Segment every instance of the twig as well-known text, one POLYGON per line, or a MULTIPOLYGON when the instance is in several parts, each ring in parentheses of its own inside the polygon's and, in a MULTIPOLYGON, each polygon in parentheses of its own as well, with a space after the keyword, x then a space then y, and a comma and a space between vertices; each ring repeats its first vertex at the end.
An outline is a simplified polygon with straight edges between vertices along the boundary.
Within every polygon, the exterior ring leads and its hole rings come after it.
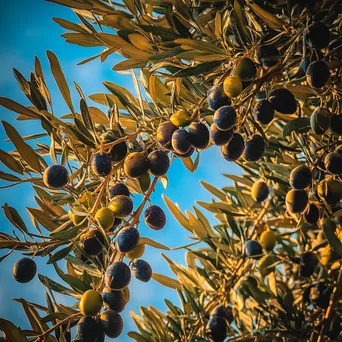
POLYGON ((58 323, 49 329, 39 336, 37 338, 35 341, 40 342, 45 340, 48 336, 51 333, 64 324, 69 321, 71 321, 80 316, 82 315, 79 313, 77 313, 70 316, 69 316, 63 320, 58 322, 58 323))

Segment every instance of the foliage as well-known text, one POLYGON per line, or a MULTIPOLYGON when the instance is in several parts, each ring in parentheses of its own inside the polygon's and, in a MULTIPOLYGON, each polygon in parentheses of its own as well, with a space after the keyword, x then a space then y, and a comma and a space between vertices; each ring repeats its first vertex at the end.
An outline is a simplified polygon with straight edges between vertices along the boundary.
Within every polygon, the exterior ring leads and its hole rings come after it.
MULTIPOLYGON (((13 172, 0 174, 11 186, 27 182, 33 183, 39 208, 27 208, 38 234, 30 231, 15 209, 5 204, 3 208, 8 219, 24 235, 23 239, 1 233, 0 247, 4 249, 25 251, 25 255, 48 257, 59 275, 70 287, 65 287, 40 274, 39 278, 48 290, 46 308, 19 298, 32 325, 32 331, 22 331, 9 322, 1 319, 0 325, 8 341, 64 341, 60 334, 81 318, 78 310, 57 304, 53 298, 53 291, 79 299, 89 289, 103 290, 105 269, 115 261, 123 260, 124 255, 114 243, 117 233, 127 225, 138 226, 142 212, 157 182, 168 183, 166 175, 155 176, 151 183, 141 160, 155 149, 167 151, 171 159, 181 156, 185 167, 194 172, 198 166, 201 149, 197 148, 194 157, 177 155, 157 128, 176 112, 186 109, 191 116, 178 115, 171 120, 173 124, 182 118, 185 126, 192 122, 221 125, 221 115, 207 105, 207 91, 224 82, 224 91, 232 97, 229 113, 235 112, 231 129, 242 137, 244 153, 232 158, 237 149, 226 144, 222 148, 222 156, 237 163, 245 173, 241 176, 225 175, 233 184, 220 190, 207 183, 201 183, 214 197, 211 203, 197 202, 199 206, 212 213, 218 222, 213 228, 197 206, 184 214, 170 199, 164 197, 166 204, 177 220, 191 235, 193 243, 185 247, 187 267, 179 265, 163 255, 177 279, 154 273, 153 279, 178 291, 181 307, 165 300, 170 311, 163 313, 152 307, 141 308, 141 317, 131 314, 139 330, 128 335, 137 341, 221 341, 227 336, 230 341, 321 341, 328 338, 337 340, 341 329, 342 302, 341 185, 341 104, 341 4, 336 0, 308 1, 134 0, 123 0, 123 4, 97 0, 50 0, 72 8, 79 18, 79 24, 55 18, 57 23, 69 31, 63 35, 67 42, 87 47, 104 46, 103 52, 79 63, 85 63, 98 58, 102 62, 115 52, 125 58, 112 69, 118 71, 131 70, 138 99, 123 88, 110 82, 103 82, 109 93, 89 95, 91 101, 108 106, 108 115, 88 103, 79 86, 75 84, 80 96, 78 110, 74 107, 66 81, 56 56, 48 52, 52 72, 70 112, 59 118, 55 116, 50 95, 39 61, 35 59, 35 70, 28 81, 15 69, 15 78, 33 106, 25 107, 6 98, 0 98, 0 104, 18 113, 18 120, 40 120, 44 133, 22 138, 9 123, 3 122, 6 133, 16 149, 12 153, 0 152, 0 160, 13 172), (127 215, 116 230, 105 230, 94 215, 98 208, 107 206, 110 200, 108 188, 114 182, 124 182, 131 191, 142 195, 141 203, 134 213, 127 215), (144 157, 139 158, 139 177, 127 178, 127 159, 115 160, 109 172, 102 178, 97 167, 90 167, 95 154, 109 152, 122 142, 126 142, 130 152, 142 152, 144 157), (46 156, 67 166, 70 172, 69 183, 61 190, 51 190, 41 175, 47 167, 46 156), (95 257, 86 253, 82 240, 90 225, 103 233, 105 253, 95 257), (213 323, 217 316, 212 310, 219 305, 224 306, 233 319, 223 318, 223 339, 216 338, 213 323), (254 108, 259 101, 267 98, 276 111, 270 120, 260 118, 254 108), (252 190, 253 183, 261 180, 265 182, 269 191, 261 202, 252 190), (258 240, 264 249, 261 256, 244 247, 248 240, 258 240), (238 64, 246 57, 252 60, 257 70, 247 70, 238 64), (264 237, 259 236, 266 230, 275 232, 276 245, 264 237), (309 172, 308 184, 303 174, 296 167, 307 165, 309 172), (56 262, 67 260, 68 274, 64 274, 56 262), (312 114, 317 107, 329 110, 323 114, 312 114), (50 137, 49 144, 36 141, 43 137, 50 137), (114 139, 102 138, 109 129, 114 139), (78 223, 72 221, 73 214, 81 218, 78 223), (41 318, 36 309, 44 311, 47 315, 41 318), (319 208, 317 220, 312 212, 319 208), (140 69, 139 79, 133 69, 140 69), (45 237, 42 228, 50 235, 45 237)), ((139 242, 163 249, 168 248, 144 237, 139 242)))

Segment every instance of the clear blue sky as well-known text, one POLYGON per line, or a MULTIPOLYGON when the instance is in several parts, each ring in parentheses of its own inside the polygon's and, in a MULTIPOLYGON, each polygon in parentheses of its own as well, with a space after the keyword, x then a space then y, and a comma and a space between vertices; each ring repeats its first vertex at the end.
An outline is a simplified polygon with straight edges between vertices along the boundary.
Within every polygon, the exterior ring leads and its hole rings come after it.
MULTIPOLYGON (((52 95, 56 115, 62 115, 69 112, 62 99, 50 71, 45 50, 51 50, 57 55, 71 87, 74 80, 80 85, 86 95, 106 91, 101 81, 111 81, 126 87, 134 93, 134 89, 130 76, 115 73, 110 69, 119 59, 113 55, 102 65, 97 60, 78 67, 76 63, 100 51, 95 48, 87 48, 68 44, 59 35, 65 31, 53 21, 51 17, 58 17, 74 21, 79 20, 70 9, 40 0, 18 0, 3 2, 0 17, 0 24, 2 35, 0 43, 0 96, 7 97, 26 105, 30 105, 13 77, 12 67, 17 68, 27 79, 33 68, 34 56, 38 56, 43 66, 46 80, 52 95)), ((191 173, 184 168, 180 160, 174 161, 168 174, 170 186, 166 190, 159 185, 152 197, 152 203, 159 205, 167 210, 160 196, 163 192, 183 209, 190 209, 197 199, 210 201, 211 197, 201 186, 199 182, 202 179, 217 186, 229 185, 228 180, 220 175, 224 173, 236 173, 238 169, 234 164, 226 162, 221 156, 218 148, 213 147, 201 154, 200 168, 195 173, 191 173)), ((20 284, 15 282, 12 276, 12 266, 20 257, 20 253, 14 253, 0 264, 0 317, 10 320, 24 329, 30 327, 20 305, 10 299, 23 297, 27 300, 45 304, 44 293, 45 289, 36 278, 28 284, 20 284)), ((178 299, 175 291, 165 288, 152 280, 147 284, 134 280, 130 283, 131 300, 122 314, 125 322, 125 329, 120 341, 128 341, 127 332, 136 329, 128 313, 133 310, 138 313, 140 306, 152 305, 163 311, 167 309, 162 299, 166 298, 177 303, 178 299)), ((176 247, 190 242, 184 229, 167 212, 167 224, 163 231, 152 231, 143 224, 139 227, 142 235, 153 239, 170 247, 176 247)), ((24 219, 28 227, 33 228, 25 207, 36 207, 30 186, 26 185, 0 191, 1 205, 6 202, 17 209, 24 219)), ((16 121, 16 114, 0 107, 1 120, 5 120, 15 126, 22 136, 37 133, 39 126, 33 122, 16 121)), ((154 271, 172 276, 171 272, 157 250, 147 247, 143 258, 150 263, 154 271)), ((38 272, 57 280, 52 268, 45 265, 46 259, 37 258, 38 272)), ((1 210, 0 217, 0 230, 12 235, 13 229, 1 210)), ((0 130, 0 148, 9 151, 13 148, 12 144, 4 142, 6 136, 1 125, 0 130)), ((166 253, 178 263, 184 263, 184 251, 166 253)), ((75 301, 65 296, 57 296, 60 303, 72 305, 75 301)), ((73 98, 78 101, 76 90, 72 88, 73 98)), ((0 169, 8 173, 5 167, 1 164, 0 169)))

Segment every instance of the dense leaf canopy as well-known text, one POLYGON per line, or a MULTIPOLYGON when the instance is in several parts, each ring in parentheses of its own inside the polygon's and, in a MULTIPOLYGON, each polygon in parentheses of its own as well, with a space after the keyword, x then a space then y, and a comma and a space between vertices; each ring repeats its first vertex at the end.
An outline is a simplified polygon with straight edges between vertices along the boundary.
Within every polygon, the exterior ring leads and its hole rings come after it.
MULTIPOLYGON (((138 97, 112 82, 103 82, 109 92, 85 96, 76 83, 80 99, 72 101, 69 87, 57 58, 51 51, 47 53, 53 75, 70 112, 57 118, 39 60, 35 60, 34 71, 28 81, 15 69, 14 73, 22 90, 33 105, 24 106, 6 98, 0 98, 1 105, 19 114, 17 120, 39 120, 43 132, 22 138, 13 126, 3 121, 4 130, 16 149, 9 153, 0 150, 0 159, 11 172, 0 172, 0 177, 12 186, 30 182, 35 190, 38 208, 27 208, 37 233, 32 233, 15 208, 3 205, 6 217, 25 238, 0 233, 1 249, 22 250, 26 256, 45 257, 68 287, 59 284, 43 275, 37 275, 48 290, 46 307, 20 299, 31 324, 33 331, 22 331, 9 321, 0 320, 0 325, 8 341, 68 341, 70 327, 76 324, 82 316, 77 308, 60 305, 54 301, 53 291, 81 300, 81 312, 86 316, 97 316, 96 303, 88 309, 85 296, 97 298, 90 288, 102 293, 105 287, 126 292, 121 295, 124 306, 128 299, 126 286, 131 274, 144 282, 152 279, 179 292, 180 305, 165 301, 169 309, 165 314, 152 307, 141 307, 141 316, 131 313, 139 331, 128 334, 137 341, 267 341, 320 341, 341 339, 342 291, 342 211, 341 207, 342 189, 342 63, 342 10, 340 1, 163 0, 123 0, 121 4, 110 0, 49 0, 73 9, 79 20, 74 23, 57 17, 53 20, 68 31, 62 35, 68 43, 89 47, 103 47, 103 52, 79 63, 85 63, 97 59, 102 62, 115 52, 124 57, 112 70, 131 73, 138 97), (174 158, 181 158, 185 167, 192 172, 199 166, 201 150, 221 148, 222 158, 241 167, 243 175, 225 175, 232 184, 219 190, 206 182, 201 183, 213 196, 212 203, 200 202, 185 214, 168 198, 164 196, 165 203, 178 222, 191 235, 192 243, 185 247, 186 267, 178 264, 162 254, 176 278, 150 272, 148 263, 137 260, 143 255, 145 244, 164 250, 169 248, 139 235, 136 229, 143 218, 152 229, 163 229, 165 214, 157 208, 145 208, 157 182, 172 186, 165 173, 174 158), (141 204, 133 210, 129 193, 140 194, 141 204), (47 155, 64 167, 48 168, 47 155), (122 261, 126 254, 133 260, 130 272, 122 261), (206 215, 215 216, 217 224, 212 227, 206 215), (108 113, 102 112, 95 104, 108 105, 108 113), (67 261, 67 274, 57 264, 67 261), (49 144, 36 141, 43 137, 49 138, 49 144)), ((99 316, 101 334, 90 340, 101 342, 104 335, 117 336, 104 322, 119 318, 107 310, 99 316)), ((88 341, 82 334, 87 317, 78 324, 79 341, 88 341)), ((18 281, 27 281, 17 264, 15 272, 18 281)))

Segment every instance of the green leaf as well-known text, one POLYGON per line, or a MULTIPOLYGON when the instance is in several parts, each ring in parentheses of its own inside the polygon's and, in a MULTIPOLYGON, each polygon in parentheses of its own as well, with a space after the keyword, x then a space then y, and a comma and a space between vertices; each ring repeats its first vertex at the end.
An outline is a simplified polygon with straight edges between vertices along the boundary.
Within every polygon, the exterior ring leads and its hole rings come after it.
POLYGON ((153 273, 152 278, 156 281, 164 286, 174 289, 181 289, 182 287, 178 280, 174 279, 164 275, 156 273, 153 273))
POLYGON ((250 5, 255 14, 261 19, 269 26, 274 29, 283 29, 284 26, 287 26, 287 23, 283 21, 269 12, 265 10, 261 7, 258 5, 254 3, 250 5))
POLYGON ((53 52, 49 51, 47 51, 47 55, 50 63, 51 70, 55 79, 59 89, 67 105, 73 114, 74 113, 75 113, 71 98, 70 90, 69 88, 63 72, 58 60, 56 56, 53 52))
POLYGON ((14 145, 20 155, 27 163, 30 166, 36 171, 40 173, 41 171, 41 165, 40 163, 37 155, 32 148, 32 147, 27 144, 13 126, 4 121, 2 121, 2 123, 5 129, 7 135, 14 145))
POLYGON ((26 342, 28 341, 25 336, 21 329, 15 326, 14 324, 7 320, 0 318, 0 328, 4 334, 5 340, 5 341, 12 342, 26 342))
POLYGON ((225 201, 226 201, 226 194, 220 190, 206 182, 202 180, 200 182, 202 186, 212 194, 220 199, 220 200, 225 201))
POLYGON ((72 227, 66 230, 58 231, 56 232, 52 232, 49 234, 51 238, 58 240, 64 241, 69 240, 76 237, 78 233, 80 227, 76 226, 74 227, 72 227))
POLYGON ((335 233, 336 228, 336 224, 332 221, 330 220, 326 220, 323 225, 323 230, 324 234, 328 241, 331 246, 336 253, 342 258, 342 244, 341 242, 335 233))
POLYGON ((100 270, 97 268, 84 262, 77 258, 71 255, 67 255, 65 259, 70 262, 73 266, 81 272, 85 271, 90 275, 97 277, 101 277, 102 274, 100 270))
POLYGON ((179 71, 173 74, 173 76, 178 77, 187 77, 196 75, 200 75, 204 73, 210 72, 213 69, 219 66, 222 62, 223 61, 209 61, 211 62, 206 62, 199 64, 195 66, 189 67, 179 71))
POLYGON ((40 117, 40 115, 33 111, 28 108, 21 105, 16 102, 9 99, 8 98, 0 97, 0 105, 8 109, 17 113, 28 117, 32 119, 39 119, 40 117))
POLYGON ((141 335, 136 332, 128 332, 127 335, 131 338, 138 342, 150 342, 150 340, 145 338, 141 335))
POLYGON ((308 118, 297 118, 290 121, 284 126, 283 131, 283 137, 289 136, 294 131, 298 133, 307 133, 310 129, 310 119, 308 118))
POLYGON ((12 207, 8 206, 8 205, 6 202, 3 207, 4 211, 5 214, 7 218, 14 226, 20 230, 24 231, 25 233, 29 233, 24 221, 23 220, 16 209, 12 207))
POLYGON ((38 277, 42 284, 49 288, 53 291, 79 299, 81 298, 81 295, 70 289, 69 289, 62 285, 45 276, 38 274, 38 277))
POLYGON ((6 181, 15 182, 20 182, 21 180, 20 178, 14 175, 1 171, 0 172, 0 178, 6 180, 6 181))
POLYGON ((141 237, 139 241, 140 244, 150 245, 151 246, 158 249, 166 250, 170 250, 170 248, 155 241, 151 239, 145 237, 141 237))
POLYGON ((23 166, 10 154, 0 149, 0 159, 7 167, 13 171, 18 173, 23 174, 23 166))
POLYGON ((93 132, 95 132, 94 126, 91 118, 87 104, 83 98, 81 98, 80 101, 80 107, 82 119, 84 124, 87 128, 93 132))
POLYGON ((192 230, 187 218, 185 217, 187 216, 183 215, 176 205, 166 196, 163 193, 162 197, 166 204, 169 209, 177 221, 186 229, 191 232, 192 232, 192 230))
POLYGON ((67 274, 64 273, 55 262, 53 265, 57 273, 61 278, 63 280, 67 283, 76 291, 80 293, 83 293, 91 289, 91 286, 87 284, 81 280, 71 275, 67 274))
POLYGON ((56 262, 64 258, 71 252, 73 246, 74 245, 70 244, 69 245, 63 248, 58 251, 48 259, 47 264, 51 264, 56 262))

